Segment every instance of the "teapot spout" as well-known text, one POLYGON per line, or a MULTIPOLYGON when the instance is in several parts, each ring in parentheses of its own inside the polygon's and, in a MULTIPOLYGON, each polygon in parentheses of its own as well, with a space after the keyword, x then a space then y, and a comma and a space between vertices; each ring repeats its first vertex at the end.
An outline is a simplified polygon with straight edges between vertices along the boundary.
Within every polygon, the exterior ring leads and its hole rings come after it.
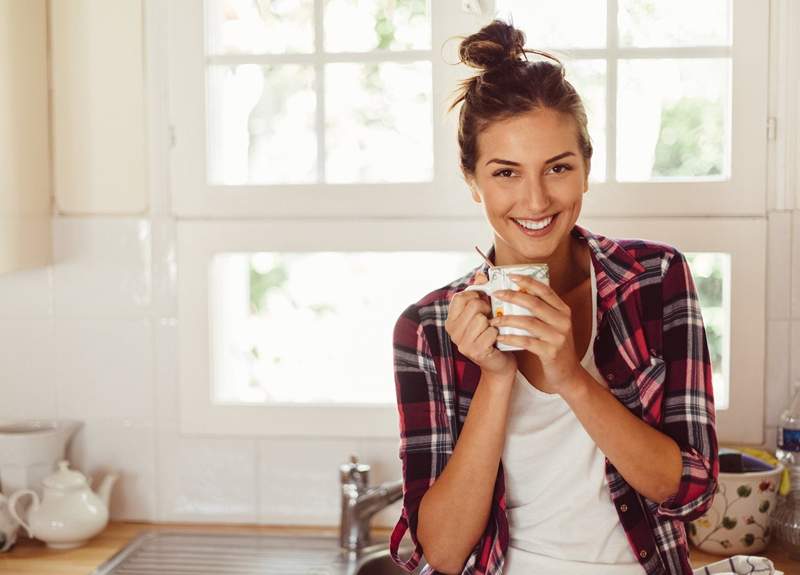
POLYGON ((112 489, 116 481, 119 478, 119 474, 115 473, 109 473, 104 477, 97 490, 97 495, 103 502, 107 509, 110 509, 110 497, 112 489))

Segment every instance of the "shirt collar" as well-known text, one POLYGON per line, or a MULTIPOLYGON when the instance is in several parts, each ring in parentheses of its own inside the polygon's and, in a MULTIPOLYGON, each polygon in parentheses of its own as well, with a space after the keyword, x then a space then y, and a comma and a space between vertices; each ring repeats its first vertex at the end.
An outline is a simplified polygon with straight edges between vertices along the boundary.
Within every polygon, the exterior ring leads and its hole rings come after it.
MULTIPOLYGON (((592 232, 576 223, 571 231, 572 236, 587 242, 590 248, 590 255, 596 274, 597 288, 599 297, 604 299, 638 275, 645 271, 643 266, 622 246, 610 238, 592 232)), ((493 244, 486 254, 488 259, 493 263, 495 262, 495 248, 493 244)), ((488 264, 484 261, 478 270, 488 277, 488 264)))

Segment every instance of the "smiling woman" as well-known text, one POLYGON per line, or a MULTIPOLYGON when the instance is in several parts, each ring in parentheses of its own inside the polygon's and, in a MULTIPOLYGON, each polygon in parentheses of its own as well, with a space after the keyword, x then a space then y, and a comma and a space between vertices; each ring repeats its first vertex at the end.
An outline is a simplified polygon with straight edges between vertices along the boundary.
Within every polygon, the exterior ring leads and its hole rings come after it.
POLYGON ((405 503, 392 537, 393 560, 411 571, 425 558, 423 573, 649 575, 691 572, 683 522, 701 516, 713 499, 719 472, 710 355, 696 290, 686 257, 670 244, 640 239, 611 239, 576 224, 588 186, 592 152, 582 100, 566 78, 562 64, 548 53, 524 48, 524 33, 505 22, 497 20, 461 42, 461 59, 481 72, 461 84, 459 134, 462 173, 475 202, 482 206, 494 240, 486 263, 408 306, 394 325, 394 361, 405 503), (520 275, 514 279, 520 289, 493 294, 530 310, 533 316, 491 317, 491 307, 482 294, 465 288, 486 281, 489 265, 546 263, 550 270, 550 286, 520 275), (416 547, 410 558, 401 560, 397 549, 407 529, 416 547), (530 335, 498 336, 498 326, 520 327, 530 335), (497 341, 523 348, 512 352, 499 351, 497 341), (531 62, 527 53, 545 57, 531 62))

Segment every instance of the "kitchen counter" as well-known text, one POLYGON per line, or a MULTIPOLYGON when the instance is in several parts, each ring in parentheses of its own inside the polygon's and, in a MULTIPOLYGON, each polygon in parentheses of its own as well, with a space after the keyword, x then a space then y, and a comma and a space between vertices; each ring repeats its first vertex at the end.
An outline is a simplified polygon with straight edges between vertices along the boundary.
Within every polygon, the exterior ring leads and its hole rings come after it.
MULTIPOLYGON (((84 546, 73 550, 48 550, 42 542, 21 537, 11 551, 0 554, 0 573, 48 575, 88 575, 95 569, 140 533, 147 530, 211 531, 225 533, 255 533, 293 535, 338 536, 338 527, 261 526, 249 525, 187 524, 165 524, 113 522, 103 532, 84 546)), ((786 575, 800 575, 800 562, 790 560, 787 554, 774 539, 768 548, 760 554, 769 557, 778 569, 783 570, 786 575)), ((723 557, 705 553, 691 548, 692 566, 699 567, 719 560, 723 557)), ((391 530, 386 528, 376 528, 372 530, 374 542, 387 541, 391 530)))

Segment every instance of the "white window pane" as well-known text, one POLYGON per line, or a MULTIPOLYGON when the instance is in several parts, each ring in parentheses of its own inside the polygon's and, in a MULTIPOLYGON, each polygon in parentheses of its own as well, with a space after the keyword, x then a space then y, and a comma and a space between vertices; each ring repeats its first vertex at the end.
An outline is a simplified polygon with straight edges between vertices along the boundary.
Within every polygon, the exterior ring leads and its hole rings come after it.
POLYGON ((620 46, 655 47, 723 45, 731 45, 731 0, 619 0, 618 22, 620 46))
POLYGON ((731 310, 730 306, 731 256, 726 253, 709 253, 705 252, 691 253, 686 252, 686 257, 690 267, 700 302, 702 315, 707 337, 713 373, 712 378, 716 409, 721 411, 729 408, 729 400, 730 331, 731 310))
POLYGON ((379 49, 392 50, 431 49, 430 9, 427 0, 327 0, 325 4, 324 21, 325 39, 324 50, 330 52, 364 52, 379 49))
POLYGON ((314 72, 312 66, 298 65, 261 66, 253 64, 233 66, 209 66, 208 71, 208 153, 208 179, 210 184, 251 184, 308 183, 317 179, 317 138, 315 126, 316 97, 313 85, 314 72))
POLYGON ((431 63, 426 61, 407 63, 340 63, 325 65, 326 137, 326 181, 331 183, 412 182, 431 181, 433 176, 433 124, 431 63))
POLYGON ((239 53, 260 54, 311 53, 314 49, 313 0, 206 0, 207 12, 208 50, 209 54, 232 54, 239 53))
POLYGON ((601 48, 606 46, 606 0, 542 0, 534 2, 528 0, 496 0, 495 4, 498 17, 507 21, 512 21, 515 27, 524 31, 526 38, 526 47, 538 49, 557 48, 601 48))
POLYGON ((216 256, 211 265, 211 298, 213 399, 217 403, 395 403, 392 345, 393 326, 403 310, 429 292, 454 280, 481 263, 474 252, 322 252, 305 253, 264 252, 223 254, 216 256))
MULTIPOLYGON (((211 266, 211 299, 213 400, 219 404, 296 403, 394 403, 392 329, 402 310, 436 288, 444 286, 481 263, 472 252, 263 252, 222 254, 215 257, 211 266)), ((731 257, 726 253, 686 253, 699 298, 711 356, 716 410, 729 408, 730 305, 731 257)))
POLYGON ((680 179, 724 179, 730 177, 730 74, 731 60, 727 58, 711 59, 644 59, 620 60, 617 111, 617 172, 619 181, 673 180, 680 179))
POLYGON ((566 75, 567 79, 575 88, 581 97, 587 112, 590 136, 593 147, 593 155, 591 164, 590 181, 605 181, 606 175, 606 66, 605 60, 576 60, 565 62, 566 75))

